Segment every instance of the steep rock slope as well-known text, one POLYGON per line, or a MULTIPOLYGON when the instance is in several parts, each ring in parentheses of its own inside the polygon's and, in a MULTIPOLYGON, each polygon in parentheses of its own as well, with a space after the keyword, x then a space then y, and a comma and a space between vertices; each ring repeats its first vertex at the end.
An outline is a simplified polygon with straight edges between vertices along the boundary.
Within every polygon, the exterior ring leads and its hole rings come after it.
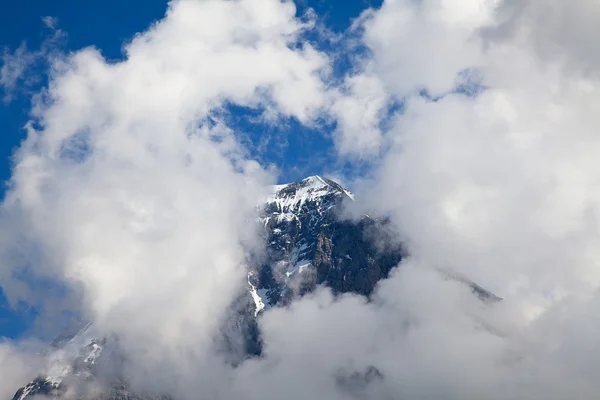
POLYGON ((369 296, 379 280, 388 276, 390 270, 402 260, 402 250, 399 244, 382 247, 381 243, 389 243, 390 236, 386 222, 365 215, 357 221, 343 218, 344 206, 353 203, 353 195, 334 181, 317 176, 311 176, 299 182, 274 187, 272 196, 268 199, 261 216, 267 245, 265 260, 250 271, 249 281, 259 309, 289 302, 293 297, 311 291, 320 284, 330 287, 334 293, 353 292, 369 296))

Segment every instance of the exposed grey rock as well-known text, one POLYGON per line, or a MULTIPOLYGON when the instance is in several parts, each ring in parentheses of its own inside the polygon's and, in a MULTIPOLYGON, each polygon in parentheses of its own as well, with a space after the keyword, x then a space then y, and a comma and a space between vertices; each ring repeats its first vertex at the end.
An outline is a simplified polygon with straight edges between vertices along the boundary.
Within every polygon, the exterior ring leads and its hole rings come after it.
POLYGON ((375 219, 365 215, 358 222, 343 218, 344 207, 353 202, 353 194, 329 179, 314 176, 295 183, 275 187, 272 198, 265 205, 261 219, 264 225, 267 245, 267 257, 251 274, 251 285, 266 295, 261 300, 269 307, 288 303, 294 297, 312 291, 318 285, 326 285, 335 293, 353 292, 367 296, 372 293, 378 281, 388 276, 390 271, 401 261, 403 252, 399 243, 382 251, 376 244, 390 233, 387 221, 375 219))

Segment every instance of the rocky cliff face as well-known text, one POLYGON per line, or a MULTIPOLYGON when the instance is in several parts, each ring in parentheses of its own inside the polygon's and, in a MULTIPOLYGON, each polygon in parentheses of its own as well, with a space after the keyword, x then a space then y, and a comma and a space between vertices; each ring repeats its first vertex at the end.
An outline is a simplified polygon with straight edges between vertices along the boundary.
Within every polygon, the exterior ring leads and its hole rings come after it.
POLYGON ((401 246, 378 246, 383 240, 384 235, 389 236, 385 222, 365 215, 358 222, 343 218, 344 207, 353 202, 353 195, 335 182, 318 176, 311 176, 299 182, 273 187, 273 194, 264 207, 261 217, 267 245, 266 258, 251 269, 249 277, 252 292, 259 309, 288 303, 294 297, 312 291, 318 284, 328 286, 334 293, 353 292, 369 296, 379 280, 388 276, 391 269, 398 265, 402 257, 401 246))

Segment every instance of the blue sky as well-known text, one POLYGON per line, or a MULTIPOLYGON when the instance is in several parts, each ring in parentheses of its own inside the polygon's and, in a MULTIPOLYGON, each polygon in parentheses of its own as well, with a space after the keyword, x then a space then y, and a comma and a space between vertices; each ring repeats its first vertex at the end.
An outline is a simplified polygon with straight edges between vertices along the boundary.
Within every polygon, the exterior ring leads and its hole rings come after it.
MULTIPOLYGON (((48 16, 56 18, 58 22, 57 28, 66 34, 60 44, 61 50, 68 52, 91 46, 97 47, 108 60, 118 60, 122 58, 122 45, 137 33, 144 30, 153 22, 163 17, 168 2, 162 0, 135 0, 124 2, 117 0, 91 0, 87 1, 61 0, 52 1, 40 0, 23 0, 16 2, 5 2, 0 13, 0 47, 6 52, 13 52, 24 43, 29 50, 36 50, 52 35, 52 31, 42 22, 42 18, 48 16)), ((293 119, 288 120, 276 127, 252 123, 252 111, 232 108, 229 117, 256 158, 264 164, 276 165, 280 172, 279 182, 297 180, 312 174, 322 174, 336 170, 348 175, 361 166, 356 164, 340 164, 336 156, 330 133, 334 126, 326 123, 316 128, 307 128, 293 119)), ((45 83, 43 76, 44 65, 37 65, 40 81, 25 90, 18 90, 9 102, 0 103, 0 178, 4 183, 10 178, 11 155, 24 137, 23 127, 29 118, 31 94, 39 90, 45 83)), ((297 15, 302 15, 310 8, 316 11, 320 22, 336 33, 343 32, 362 11, 370 6, 376 7, 381 4, 381 0, 297 0, 297 15)), ((0 336, 18 337, 28 331, 35 316, 35 311, 22 307, 12 309, 3 302, 0 308, 0 336)), ((327 46, 326 42, 317 45, 327 46)))

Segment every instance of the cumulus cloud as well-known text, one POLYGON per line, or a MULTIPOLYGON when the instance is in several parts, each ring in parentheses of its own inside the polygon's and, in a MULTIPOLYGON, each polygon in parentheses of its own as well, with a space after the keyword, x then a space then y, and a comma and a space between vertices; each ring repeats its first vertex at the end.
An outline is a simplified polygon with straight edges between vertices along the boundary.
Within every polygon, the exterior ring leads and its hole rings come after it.
POLYGON ((382 134, 379 126, 383 116, 388 99, 381 82, 378 78, 369 76, 365 74, 359 74, 355 76, 349 76, 340 91, 332 92, 332 97, 330 111, 334 116, 338 124, 337 130, 335 135, 338 152, 343 155, 357 155, 365 157, 372 156, 378 152, 382 144, 382 134))
MULTIPOLYGON (((594 323, 582 315, 596 312, 598 282, 597 223, 599 200, 595 188, 598 182, 597 141, 598 62, 588 46, 594 35, 597 7, 588 2, 500 2, 388 1, 380 9, 365 13, 363 27, 375 73, 391 98, 402 99, 403 108, 393 116, 381 142, 384 157, 356 193, 372 208, 389 213, 407 239, 412 263, 426 269, 450 271, 473 280, 505 298, 504 304, 492 307, 503 315, 486 321, 479 347, 453 355, 453 360, 468 372, 463 377, 443 368, 443 359, 433 360, 422 370, 429 383, 413 394, 413 398, 560 398, 593 396, 596 385, 583 371, 599 357, 587 333, 594 323), (465 90, 465 71, 469 71, 466 85, 477 90, 465 90)), ((442 341, 447 346, 464 348, 481 317, 477 316, 454 333, 450 324, 430 337, 430 342, 442 341)), ((453 324, 467 314, 465 306, 446 299, 453 324)), ((411 298, 413 310, 421 310, 420 318, 430 321, 426 299, 411 298)), ((384 301, 393 302, 399 296, 385 290, 396 278, 382 285, 384 301)), ((402 381, 404 375, 394 374, 395 380, 402 381)))
MULTIPOLYGON (((384 196, 370 196, 378 205, 397 214, 401 228, 408 230, 417 247, 414 251, 427 258, 432 265, 452 267, 478 279, 502 294, 514 294, 523 288, 528 294, 575 292, 594 288, 596 284, 593 248, 596 232, 592 222, 597 199, 593 189, 597 176, 593 154, 598 144, 595 135, 596 116, 591 107, 597 100, 597 83, 589 74, 589 69, 564 69, 576 61, 566 50, 550 59, 535 51, 548 27, 540 27, 541 21, 550 26, 570 26, 571 16, 587 10, 566 12, 561 22, 541 18, 552 10, 557 16, 561 10, 530 5, 528 13, 539 13, 523 21, 523 11, 510 13, 513 23, 504 17, 512 5, 508 2, 494 8, 496 19, 486 18, 471 24, 467 42, 478 36, 485 45, 478 48, 477 65, 457 53, 456 60, 462 63, 446 81, 450 89, 440 98, 433 99, 389 86, 387 73, 380 77, 393 96, 405 98, 404 109, 393 117, 392 127, 386 134, 388 147, 374 184, 384 196), (459 72, 475 67, 479 72, 481 92, 471 95, 457 89, 459 72), (518 275, 525 285, 518 290, 514 281, 518 275), (512 34, 508 34, 509 25, 515 25, 512 34)), ((441 42, 433 45, 417 40, 423 51, 436 50, 441 42)), ((374 58, 386 57, 385 50, 374 48, 374 58)), ((429 76, 426 69, 415 81, 426 82, 429 76)), ((462 19, 452 24, 461 32, 464 26, 462 19)), ((397 2, 395 7, 410 8, 414 6, 397 2)), ((584 24, 579 31, 584 36, 588 29, 584 24)), ((374 24, 377 15, 366 23, 374 24)))
POLYGON ((489 38, 502 40, 508 38, 530 46, 534 53, 546 62, 554 62, 563 63, 565 67, 571 69, 570 73, 578 72, 597 77, 597 70, 600 60, 593 48, 593 38, 598 32, 597 20, 600 15, 600 6, 594 2, 580 1, 568 2, 557 0, 545 2, 504 0, 498 10, 498 25, 489 31, 489 38))
POLYGON ((425 89, 435 96, 441 95, 454 87, 456 76, 465 66, 479 65, 480 57, 480 44, 474 30, 485 25, 490 20, 490 14, 479 0, 444 1, 440 0, 415 1, 385 1, 380 10, 367 12, 362 16, 363 22, 365 44, 373 51, 376 61, 373 66, 384 82, 387 88, 394 93, 404 93, 418 91, 425 89))

